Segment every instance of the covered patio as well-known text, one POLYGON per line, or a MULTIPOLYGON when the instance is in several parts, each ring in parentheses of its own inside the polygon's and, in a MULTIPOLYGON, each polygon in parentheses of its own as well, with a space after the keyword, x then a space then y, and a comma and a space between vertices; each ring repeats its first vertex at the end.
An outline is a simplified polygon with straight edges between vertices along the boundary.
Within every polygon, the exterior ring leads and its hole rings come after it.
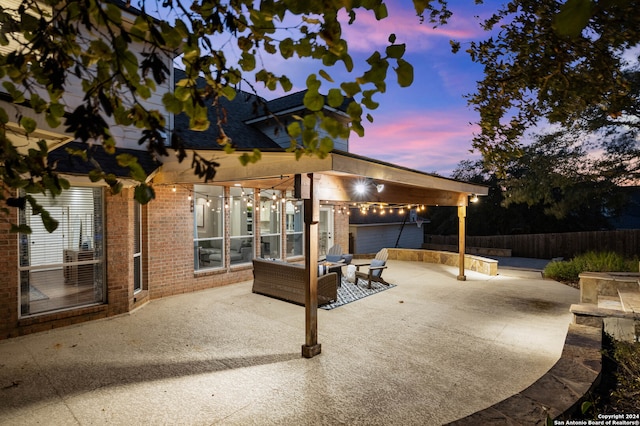
MULTIPOLYGON (((218 151, 198 151, 199 156, 219 163, 213 183, 220 185, 239 185, 245 187, 264 189, 276 188, 293 191, 295 198, 304 200, 304 258, 307 274, 307 287, 305 291, 305 343, 302 347, 303 357, 310 358, 322 352, 318 341, 317 286, 319 206, 321 202, 342 202, 357 206, 375 205, 456 206, 459 226, 458 280, 465 281, 465 227, 468 203, 470 198, 489 194, 487 187, 436 176, 345 152, 333 151, 324 158, 306 156, 296 159, 294 154, 279 150, 273 152, 265 151, 258 162, 241 166, 238 157, 243 153, 223 154, 218 151)), ((173 158, 164 163, 160 171, 154 178, 154 184, 197 183, 200 178, 193 174, 188 162, 180 163, 173 158)))

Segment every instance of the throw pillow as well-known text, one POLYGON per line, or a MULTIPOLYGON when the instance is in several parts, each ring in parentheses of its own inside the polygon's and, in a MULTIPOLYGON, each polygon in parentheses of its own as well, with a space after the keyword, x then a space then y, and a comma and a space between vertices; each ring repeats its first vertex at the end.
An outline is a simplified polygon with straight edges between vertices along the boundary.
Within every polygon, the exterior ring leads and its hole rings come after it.
MULTIPOLYGON (((374 258, 371 262, 370 267, 377 267, 384 266, 386 262, 381 260, 375 259, 374 258)), ((378 277, 382 274, 382 269, 374 269, 376 270, 372 270, 372 276, 378 277)))
POLYGON ((325 265, 318 265, 318 276, 322 276, 326 274, 327 269, 325 265))
POLYGON ((326 257, 326 261, 336 263, 341 261, 342 259, 342 255, 327 255, 326 257))

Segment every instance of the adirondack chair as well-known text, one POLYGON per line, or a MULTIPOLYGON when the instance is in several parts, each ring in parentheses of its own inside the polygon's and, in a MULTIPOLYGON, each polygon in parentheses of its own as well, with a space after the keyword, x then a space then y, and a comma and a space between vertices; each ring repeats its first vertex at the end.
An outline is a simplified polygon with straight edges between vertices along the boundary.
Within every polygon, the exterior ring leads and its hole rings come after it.
POLYGON ((350 263, 353 257, 351 254, 347 254, 342 252, 341 244, 334 244, 328 251, 324 259, 321 259, 331 262, 338 263, 342 263, 346 265, 350 263))
POLYGON ((377 253, 375 257, 371 262, 372 263, 355 265, 356 267, 356 278, 361 278, 368 281, 368 288, 371 288, 372 281, 381 283, 385 285, 390 285, 382 277, 383 270, 387 268, 386 263, 388 256, 388 252, 386 248, 383 248, 377 253), (368 266, 367 272, 360 271, 360 267, 368 266))
POLYGON ((329 256, 341 256, 342 254, 342 249, 340 244, 335 244, 328 250, 326 255, 329 256))

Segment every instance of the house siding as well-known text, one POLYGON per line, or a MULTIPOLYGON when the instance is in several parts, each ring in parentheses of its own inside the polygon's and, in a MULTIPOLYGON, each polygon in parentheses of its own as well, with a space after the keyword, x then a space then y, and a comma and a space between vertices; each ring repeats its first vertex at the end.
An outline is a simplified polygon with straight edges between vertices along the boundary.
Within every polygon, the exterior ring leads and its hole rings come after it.
POLYGON ((417 227, 414 223, 406 224, 403 229, 401 223, 391 223, 389 224, 359 225, 353 225, 349 226, 349 232, 354 242, 354 254, 372 254, 377 252, 383 248, 394 248, 400 234, 400 239, 398 243, 398 247, 403 248, 421 248, 423 241, 423 229, 417 227))

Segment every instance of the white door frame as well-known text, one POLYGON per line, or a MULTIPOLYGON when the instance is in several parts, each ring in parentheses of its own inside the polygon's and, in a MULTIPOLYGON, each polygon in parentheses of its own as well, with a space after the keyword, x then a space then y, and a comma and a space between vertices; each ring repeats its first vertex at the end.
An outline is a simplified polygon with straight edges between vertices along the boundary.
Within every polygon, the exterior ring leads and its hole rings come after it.
POLYGON ((333 206, 320 206, 319 213, 318 245, 318 255, 324 256, 328 250, 334 243, 334 229, 333 206))

